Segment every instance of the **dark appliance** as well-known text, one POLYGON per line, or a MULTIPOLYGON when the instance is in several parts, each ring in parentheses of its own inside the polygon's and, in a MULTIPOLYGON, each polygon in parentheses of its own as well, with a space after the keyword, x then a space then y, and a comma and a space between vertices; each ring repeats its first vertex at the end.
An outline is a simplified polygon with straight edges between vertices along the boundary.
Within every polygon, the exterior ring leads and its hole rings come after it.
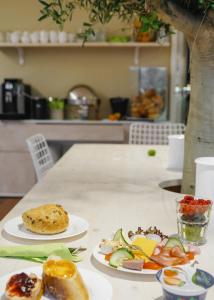
POLYGON ((49 113, 48 100, 46 98, 36 97, 32 97, 31 104, 31 118, 34 119, 48 119, 49 117, 49 113))
POLYGON ((20 79, 5 79, 3 84, 1 85, 0 102, 0 119, 26 119, 30 118, 31 104, 31 100, 27 97, 25 96, 31 94, 31 88, 29 85, 25 85, 20 79))
POLYGON ((128 114, 129 103, 129 99, 127 98, 117 97, 113 97, 115 98, 110 98, 110 100, 111 108, 113 113, 120 113, 122 119, 126 118, 128 114))

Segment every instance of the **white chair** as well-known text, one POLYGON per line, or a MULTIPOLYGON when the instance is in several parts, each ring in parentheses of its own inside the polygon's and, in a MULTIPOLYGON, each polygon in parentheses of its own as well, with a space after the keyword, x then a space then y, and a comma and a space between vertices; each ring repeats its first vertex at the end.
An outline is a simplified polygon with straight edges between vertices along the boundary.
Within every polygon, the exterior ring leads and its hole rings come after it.
POLYGON ((32 136, 26 140, 30 153, 33 163, 38 181, 42 178, 47 171, 54 165, 53 159, 45 137, 41 134, 37 134, 33 136, 32 136))
POLYGON ((184 134, 185 130, 185 125, 180 123, 148 123, 143 122, 139 123, 132 123, 130 127, 129 136, 129 144, 137 144, 158 145, 167 145, 168 143, 168 135, 171 135, 184 134))

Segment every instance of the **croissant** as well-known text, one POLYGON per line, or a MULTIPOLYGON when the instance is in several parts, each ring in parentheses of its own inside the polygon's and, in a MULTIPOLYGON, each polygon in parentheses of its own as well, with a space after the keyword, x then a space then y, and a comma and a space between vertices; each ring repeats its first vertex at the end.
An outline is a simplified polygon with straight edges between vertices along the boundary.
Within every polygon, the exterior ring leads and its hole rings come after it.
POLYGON ((89 300, 89 295, 82 278, 75 264, 69 261, 60 259, 56 260, 51 259, 45 262, 43 268, 43 281, 45 286, 51 295, 52 294, 57 300, 89 300))

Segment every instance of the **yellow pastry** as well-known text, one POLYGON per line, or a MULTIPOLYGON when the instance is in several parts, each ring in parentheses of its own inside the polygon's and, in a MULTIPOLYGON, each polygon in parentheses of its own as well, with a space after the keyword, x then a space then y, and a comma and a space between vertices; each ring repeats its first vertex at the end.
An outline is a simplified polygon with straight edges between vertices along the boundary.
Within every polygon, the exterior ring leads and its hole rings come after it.
POLYGON ((43 205, 39 207, 31 209, 23 213, 22 218, 25 228, 33 232, 41 234, 54 234, 62 232, 66 230, 69 224, 69 219, 68 214, 63 208, 61 205, 53 204, 46 204, 48 205, 43 205))
POLYGON ((43 268, 43 280, 46 287, 51 294, 59 300, 89 300, 89 295, 82 278, 77 269, 76 265, 69 261, 60 259, 56 260, 51 259, 45 262, 43 268))

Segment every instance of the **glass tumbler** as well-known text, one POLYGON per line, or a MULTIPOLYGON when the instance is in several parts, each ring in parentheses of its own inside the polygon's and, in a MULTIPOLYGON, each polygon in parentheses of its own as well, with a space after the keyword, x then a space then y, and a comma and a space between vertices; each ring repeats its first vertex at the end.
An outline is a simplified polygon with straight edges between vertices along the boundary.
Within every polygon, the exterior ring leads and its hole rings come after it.
POLYGON ((206 235, 211 212, 212 205, 212 201, 208 200, 202 200, 202 199, 186 201, 184 199, 177 202, 177 218, 178 234, 182 241, 185 242, 191 243, 195 245, 202 245, 206 243, 206 235))

